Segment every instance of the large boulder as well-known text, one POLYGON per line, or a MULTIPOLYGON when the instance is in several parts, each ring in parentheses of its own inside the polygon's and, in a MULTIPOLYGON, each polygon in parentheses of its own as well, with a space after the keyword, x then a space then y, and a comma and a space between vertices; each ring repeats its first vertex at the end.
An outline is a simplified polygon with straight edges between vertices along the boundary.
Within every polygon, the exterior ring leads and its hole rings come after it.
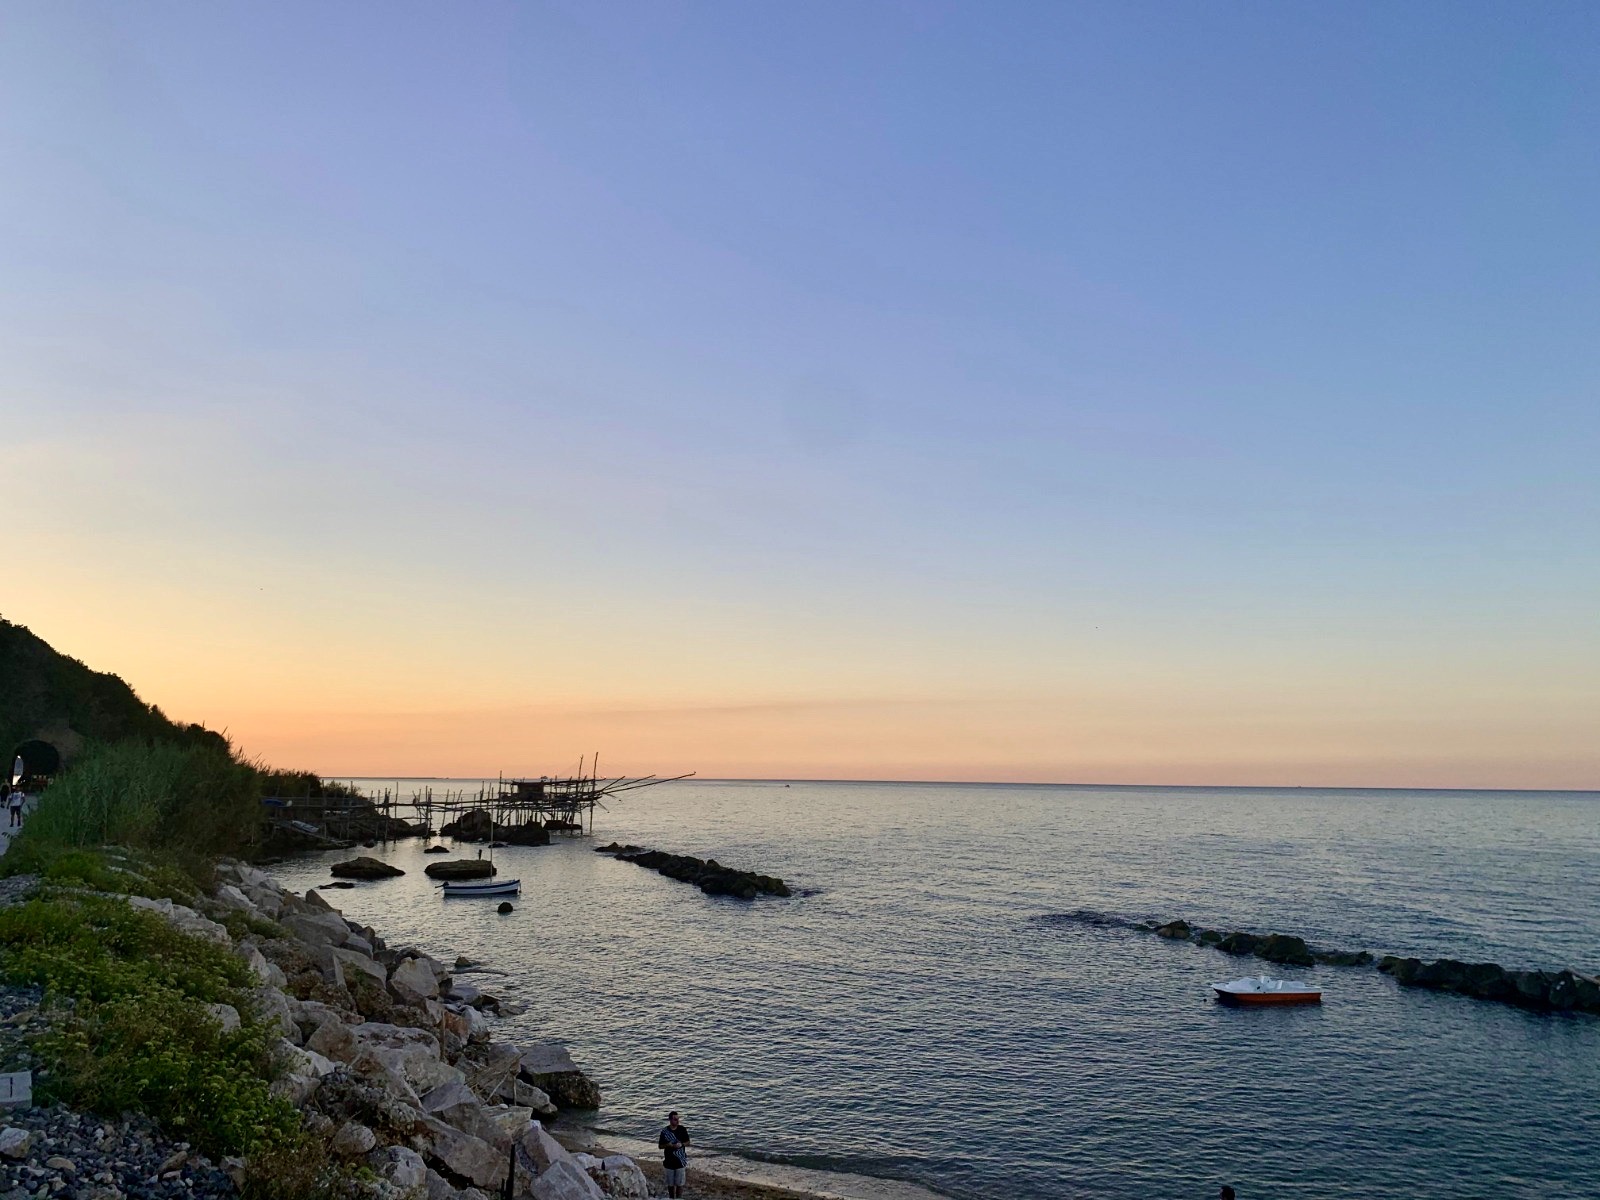
POLYGON ((1440 959, 1420 965, 1412 974, 1408 982, 1413 986, 1446 991, 1461 991, 1469 971, 1468 965, 1458 960, 1440 959))
POLYGON ((315 1030, 306 1037, 305 1048, 339 1062, 351 1062, 357 1053, 357 1045, 351 1027, 336 1015, 327 1017, 319 1023, 315 1030))
POLYGON ((465 1179, 473 1185, 495 1191, 504 1184, 509 1164, 509 1152, 503 1154, 482 1139, 463 1132, 435 1117, 424 1116, 420 1130, 413 1136, 413 1144, 422 1154, 425 1160, 432 1160, 449 1175, 465 1179))
POLYGON ((161 916, 181 932, 210 941, 221 946, 231 947, 233 943, 230 935, 224 926, 207 918, 188 906, 176 903, 169 899, 152 900, 141 896, 123 896, 123 900, 131 906, 154 912, 161 916))
POLYGON ((587 1171, 607 1196, 622 1200, 645 1200, 651 1195, 649 1182, 635 1161, 624 1155, 611 1155, 601 1159, 597 1167, 588 1167, 587 1171))
POLYGON ((322 945, 342 947, 350 936, 350 931, 342 917, 331 911, 316 913, 291 914, 281 918, 280 922, 295 938, 309 946, 322 945))
POLYGON ((238 946, 238 952, 252 972, 262 984, 279 989, 286 987, 287 978, 281 968, 267 959, 256 945, 246 943, 238 946))
POLYGON ((1514 994, 1510 997, 1512 1003, 1531 1008, 1548 1008, 1552 977, 1543 971, 1530 970, 1508 972, 1507 975, 1515 990, 1514 994))
POLYGON ((292 1042, 300 1041, 302 1036, 290 1008, 289 1001, 283 992, 274 987, 264 985, 252 990, 252 998, 257 1015, 263 1020, 274 1026, 278 1035, 292 1042))
POLYGON ((496 874, 496 866, 487 860, 475 859, 460 859, 443 861, 430 864, 425 869, 425 874, 432 878, 443 880, 458 880, 486 878, 496 874))
MULTIPOLYGON (((540 1042, 524 1048, 519 1065, 522 1077, 547 1095, 550 1101, 561 1108, 598 1109, 602 1102, 600 1089, 573 1062, 567 1049, 556 1042, 540 1042)), ((523 1098, 514 1098, 514 1103, 524 1103, 523 1098)))
POLYGON ((571 1154, 545 1130, 542 1125, 535 1123, 529 1127, 519 1139, 517 1145, 519 1162, 533 1173, 543 1173, 559 1162, 571 1162, 571 1154))
POLYGON ((513 1136, 495 1121, 478 1098, 464 1082, 450 1081, 429 1091, 422 1099, 424 1112, 492 1145, 503 1155, 509 1152, 513 1136))
POLYGON ((1190 938, 1192 931, 1191 926, 1182 919, 1178 919, 1157 927, 1154 931, 1158 936, 1171 939, 1186 940, 1190 938))
POLYGON ((372 880, 394 877, 404 875, 404 871, 380 860, 367 856, 360 856, 334 865, 330 868, 330 872, 335 878, 349 879, 372 880))
POLYGON ((369 956, 353 949, 329 947, 327 952, 334 967, 334 983, 353 987, 358 980, 365 979, 381 990, 387 981, 387 975, 382 965, 369 956))
POLYGON ((490 840, 494 835, 495 825, 491 813, 486 809, 474 809, 464 814, 455 821, 447 823, 441 827, 440 834, 461 841, 473 842, 490 840))
POLYGON ((377 1067, 397 1075, 420 1096, 445 1084, 464 1081, 464 1075, 460 1070, 441 1060, 421 1045, 395 1046, 359 1043, 352 1065, 358 1069, 377 1067))
POLYGON ((1254 954, 1262 940, 1259 936, 1245 932, 1234 931, 1229 933, 1216 943, 1217 948, 1227 953, 1238 956, 1254 954))
POLYGON ((1378 971, 1390 975, 1400 984, 1409 985, 1423 964, 1416 957, 1404 957, 1385 954, 1378 962, 1378 971))
POLYGON ((427 1171, 423 1160, 417 1152, 405 1146, 391 1145, 375 1149, 367 1155, 366 1163, 379 1179, 396 1190, 396 1200, 417 1200, 426 1195, 427 1171))
POLYGON ((400 962, 388 978, 389 986, 399 998, 413 1004, 436 998, 439 993, 439 979, 431 960, 423 958, 408 958, 400 962))
POLYGON ((1580 1011, 1592 1013, 1600 1013, 1600 977, 1590 977, 1575 973, 1575 1007, 1580 1011))
POLYGON ((605 1194, 594 1180, 573 1161, 564 1161, 556 1163, 532 1180, 524 1195, 534 1200, 605 1200, 605 1194))
POLYGON ((1303 939, 1288 935, 1270 934, 1260 940, 1254 951, 1255 955, 1270 962, 1298 966, 1311 966, 1315 964, 1315 960, 1303 939))
POLYGON ((355 1158, 366 1154, 376 1147, 376 1136, 370 1128, 356 1121, 348 1121, 335 1132, 329 1143, 329 1150, 340 1158, 355 1158))
POLYGON ((298 1047, 286 1039, 279 1039, 274 1055, 282 1070, 269 1088, 273 1094, 286 1099, 298 1106, 305 1104, 317 1090, 322 1080, 336 1070, 337 1064, 319 1053, 298 1047))

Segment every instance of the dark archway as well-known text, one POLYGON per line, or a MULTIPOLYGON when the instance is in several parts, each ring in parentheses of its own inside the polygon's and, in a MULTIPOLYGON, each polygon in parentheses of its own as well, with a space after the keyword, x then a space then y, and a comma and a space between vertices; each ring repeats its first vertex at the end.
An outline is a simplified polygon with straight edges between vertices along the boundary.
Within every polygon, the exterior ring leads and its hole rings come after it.
POLYGON ((11 774, 15 773, 17 760, 22 763, 21 779, 27 783, 37 786, 57 774, 61 767, 60 753, 53 744, 37 739, 31 739, 20 744, 13 752, 11 763, 11 774))

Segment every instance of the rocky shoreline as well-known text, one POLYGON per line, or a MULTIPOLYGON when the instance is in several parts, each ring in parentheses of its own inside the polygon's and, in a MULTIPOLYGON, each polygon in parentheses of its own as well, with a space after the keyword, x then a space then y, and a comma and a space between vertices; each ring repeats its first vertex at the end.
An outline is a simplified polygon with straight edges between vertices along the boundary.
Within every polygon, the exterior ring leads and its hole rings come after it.
POLYGON ((794 893, 780 878, 723 866, 713 859, 708 860, 613 842, 608 845, 595 848, 595 852, 651 869, 676 880, 692 884, 708 895, 723 895, 744 900, 753 900, 760 894, 789 898, 794 893))
MULTIPOLYGON (((375 929, 347 919, 314 888, 297 895, 258 868, 225 859, 211 895, 186 904, 124 895, 125 903, 156 913, 184 933, 229 947, 247 964, 256 981, 252 1006, 275 1030, 280 1071, 271 1091, 296 1106, 306 1130, 317 1136, 360 1200, 492 1200, 504 1194, 509 1176, 514 1200, 640 1200, 661 1194, 659 1171, 647 1156, 611 1153, 591 1136, 555 1138, 546 1126, 566 1114, 589 1114, 603 1102, 600 1089, 557 1041, 511 1042, 495 1036, 496 1017, 516 1010, 483 985, 495 972, 462 956, 450 967, 412 946, 390 946, 375 929), (223 921, 251 931, 235 937, 223 921)), ((247 1174, 243 1159, 215 1162, 137 1115, 114 1120, 54 1105, 0 1111, 0 1200, 220 1200, 237 1196, 247 1174)), ((793 1188, 725 1176, 707 1161, 696 1174, 695 1192, 712 1200, 801 1200, 806 1196, 854 1196, 848 1187, 793 1188)), ((0 1034, 16 1049, 45 1022, 37 987, 0 987, 0 1034)), ((31 879, 8 880, 1 903, 26 898, 31 879)), ((239 1021, 239 1012, 218 1012, 223 1023, 239 1021)))
MULTIPOLYGON (((633 1160, 621 1155, 580 1162, 548 1133, 543 1125, 564 1110, 597 1108, 600 1090, 558 1042, 512 1043, 494 1039, 491 1026, 502 1002, 414 947, 390 947, 374 929, 348 921, 313 889, 297 896, 254 867, 224 860, 214 894, 196 907, 126 896, 127 903, 155 912, 187 934, 232 947, 255 975, 254 1006, 275 1029, 280 1073, 271 1090, 297 1107, 306 1130, 322 1136, 334 1159, 362 1169, 354 1177, 369 1200, 488 1200, 510 1185, 518 1200, 594 1200, 650 1196, 650 1184, 633 1160), (229 910, 245 913, 256 930, 235 939, 219 920, 229 910)), ((6 1114, 0 1136, 0 1196, 76 1200, 233 1195, 244 1170, 241 1159, 213 1165, 135 1121, 118 1123, 57 1108, 29 1108, 6 1114)), ((216 1013, 225 1026, 240 1015, 231 1010, 216 1013)))

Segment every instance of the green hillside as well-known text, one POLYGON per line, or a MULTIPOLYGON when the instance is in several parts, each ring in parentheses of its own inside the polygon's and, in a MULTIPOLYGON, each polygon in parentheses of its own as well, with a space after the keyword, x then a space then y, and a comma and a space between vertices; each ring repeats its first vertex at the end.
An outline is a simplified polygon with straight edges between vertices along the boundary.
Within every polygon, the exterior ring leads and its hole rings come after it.
POLYGON ((127 683, 116 675, 92 670, 81 662, 60 653, 23 626, 0 619, 0 755, 6 755, 21 742, 34 737, 52 743, 69 762, 90 743, 139 739, 195 744, 210 743, 226 749, 223 737, 198 725, 184 725, 171 721, 157 708, 142 701, 127 683))

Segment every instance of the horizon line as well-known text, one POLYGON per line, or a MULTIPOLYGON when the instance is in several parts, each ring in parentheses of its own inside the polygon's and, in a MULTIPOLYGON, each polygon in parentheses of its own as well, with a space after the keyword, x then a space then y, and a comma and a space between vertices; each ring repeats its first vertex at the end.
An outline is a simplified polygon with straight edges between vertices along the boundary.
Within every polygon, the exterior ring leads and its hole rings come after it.
MULTIPOLYGON (((864 784, 948 787, 1039 787, 1110 790, 1373 791, 1460 793, 1467 792, 1492 792, 1600 795, 1600 786, 1592 788, 1506 787, 1285 784, 1278 785, 1203 783, 1188 784, 1108 783, 1073 781, 930 780, 826 777, 708 777, 672 778, 659 783, 767 783, 864 784)), ((332 782, 362 780, 408 782, 435 780, 491 782, 530 778, 524 775, 460 776, 437 775, 415 776, 384 774, 342 773, 317 777, 332 782)), ((633 776, 604 776, 600 779, 637 778, 633 776)), ((545 778, 569 778, 546 774, 545 778)))

